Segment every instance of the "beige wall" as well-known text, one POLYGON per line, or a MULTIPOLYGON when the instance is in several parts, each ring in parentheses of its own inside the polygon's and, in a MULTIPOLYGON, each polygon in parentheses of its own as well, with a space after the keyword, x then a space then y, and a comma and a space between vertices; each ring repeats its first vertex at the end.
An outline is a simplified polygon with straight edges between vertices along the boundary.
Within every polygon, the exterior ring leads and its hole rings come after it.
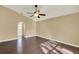
POLYGON ((16 12, 13 11, 7 8, 0 6, 0 40, 3 40, 11 38, 16 38, 17 36, 17 23, 21 21, 25 22, 26 26, 26 30, 25 34, 28 38, 28 36, 32 36, 37 35, 42 37, 49 38, 61 41, 68 43, 74 44, 75 45, 79 45, 79 13, 76 13, 71 15, 63 16, 55 18, 47 19, 49 20, 40 21, 36 22, 30 19, 28 19, 28 18, 16 13, 16 12))
POLYGON ((75 14, 68 15, 55 18, 53 18, 46 20, 37 22, 37 35, 43 37, 53 39, 67 43, 73 44, 74 45, 78 45, 79 47, 79 13, 75 13, 75 14))
POLYGON ((24 22, 25 22, 26 26, 26 33, 25 31, 26 35, 27 36, 33 36, 35 34, 34 31, 34 24, 32 23, 35 23, 31 20, 21 15, 20 15, 13 11, 7 8, 0 6, 0 40, 3 40, 12 38, 16 38, 17 36, 17 23, 21 21, 24 22))

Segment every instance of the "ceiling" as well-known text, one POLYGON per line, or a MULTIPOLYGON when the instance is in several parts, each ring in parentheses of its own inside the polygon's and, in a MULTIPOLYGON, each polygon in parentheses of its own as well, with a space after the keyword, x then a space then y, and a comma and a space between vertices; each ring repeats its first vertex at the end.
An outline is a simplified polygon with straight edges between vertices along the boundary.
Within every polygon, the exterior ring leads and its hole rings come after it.
POLYGON ((38 9, 42 12, 39 13, 45 13, 46 15, 47 16, 42 16, 39 18, 34 17, 30 17, 31 15, 32 14, 27 14, 27 12, 34 12, 35 10, 35 9, 34 5, 5 5, 5 7, 9 8, 17 12, 18 13, 19 13, 33 20, 38 21, 45 20, 51 18, 62 16, 75 13, 79 12, 79 6, 77 5, 38 5, 38 9))

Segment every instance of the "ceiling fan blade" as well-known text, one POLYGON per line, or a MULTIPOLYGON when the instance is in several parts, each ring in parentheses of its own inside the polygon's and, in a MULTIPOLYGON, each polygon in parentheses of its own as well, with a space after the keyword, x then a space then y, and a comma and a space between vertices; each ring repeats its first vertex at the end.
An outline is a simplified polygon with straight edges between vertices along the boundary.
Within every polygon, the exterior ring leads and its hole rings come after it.
POLYGON ((33 15, 29 16, 31 17, 35 16, 33 15))
POLYGON ((38 14, 41 16, 46 16, 46 14, 38 14))
POLYGON ((37 17, 40 18, 40 16, 37 17))
POLYGON ((25 12, 28 14, 33 14, 33 12, 25 12))

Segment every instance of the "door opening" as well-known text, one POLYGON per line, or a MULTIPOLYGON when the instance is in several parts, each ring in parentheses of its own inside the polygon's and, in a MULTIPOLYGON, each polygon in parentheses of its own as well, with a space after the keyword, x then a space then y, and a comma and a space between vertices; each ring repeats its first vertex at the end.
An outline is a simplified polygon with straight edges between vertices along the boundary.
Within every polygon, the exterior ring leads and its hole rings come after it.
POLYGON ((25 29, 25 23, 23 22, 19 22, 18 24, 17 31, 18 29, 17 33, 18 37, 17 44, 17 53, 23 53, 23 41, 25 29))

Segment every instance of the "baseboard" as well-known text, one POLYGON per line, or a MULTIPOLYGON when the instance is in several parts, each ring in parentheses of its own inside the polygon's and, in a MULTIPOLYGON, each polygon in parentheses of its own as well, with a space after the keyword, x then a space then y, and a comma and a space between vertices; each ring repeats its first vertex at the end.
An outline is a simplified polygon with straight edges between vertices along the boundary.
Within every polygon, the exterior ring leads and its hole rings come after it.
MULTIPOLYGON (((61 41, 57 40, 44 37, 40 36, 37 37, 40 37, 51 40, 62 43, 68 45, 73 46, 79 48, 79 46, 77 45, 72 44, 61 41)), ((8 39, 0 40, 0 42, 5 42, 15 40, 17 40, 17 38, 12 38, 8 39)), ((25 38, 33 37, 37 36, 35 35, 33 36, 25 36, 25 38)))
POLYGON ((17 40, 17 38, 9 38, 11 39, 6 39, 0 40, 0 42, 5 42, 10 41, 17 40))
POLYGON ((38 37, 40 37, 51 40, 61 43, 68 45, 79 48, 79 46, 77 45, 72 44, 61 41, 54 39, 43 37, 38 35, 38 37))
MULTIPOLYGON (((0 40, 0 42, 4 42, 11 41, 19 39, 17 37, 15 38, 6 39, 0 40)), ((28 38, 36 36, 36 35, 32 36, 25 36, 25 38, 28 38)))
POLYGON ((35 37, 37 35, 32 35, 34 36, 23 36, 26 38, 35 37))

